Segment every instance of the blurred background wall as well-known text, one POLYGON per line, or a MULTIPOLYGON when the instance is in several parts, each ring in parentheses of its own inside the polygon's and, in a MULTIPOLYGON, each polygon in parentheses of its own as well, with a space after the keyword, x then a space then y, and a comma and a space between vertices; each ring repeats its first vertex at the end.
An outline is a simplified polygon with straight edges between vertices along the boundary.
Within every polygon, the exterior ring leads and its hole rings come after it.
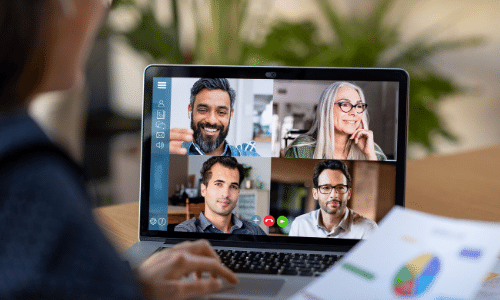
MULTIPOLYGON (((500 1, 473 0, 451 1, 445 0, 429 1, 425 0, 408 3, 404 1, 396 1, 394 10, 401 11, 410 10, 405 20, 403 29, 408 40, 423 28, 431 28, 437 24, 442 28, 442 33, 436 28, 436 36, 445 38, 467 36, 480 36, 484 37, 484 43, 478 46, 455 51, 447 51, 436 55, 430 58, 430 63, 443 73, 470 89, 462 93, 444 98, 442 103, 436 106, 443 118, 443 122, 458 139, 456 143, 445 140, 439 137, 435 139, 436 147, 436 154, 456 153, 500 144, 500 119, 498 115, 500 111, 500 60, 497 56, 500 52, 500 31, 496 29, 500 27, 500 21, 496 13, 500 11, 500 1)), ((414 157, 421 157, 425 154, 414 149, 410 149, 414 157)))
POLYGON ((99 205, 138 200, 140 143, 140 120, 142 105, 142 79, 144 67, 152 63, 275 65, 383 67, 402 67, 409 71, 412 81, 410 87, 410 132, 409 157, 413 158, 461 152, 500 144, 500 61, 497 56, 500 51, 500 1, 470 0, 363 1, 359 0, 252 0, 205 1, 183 0, 123 0, 114 2, 106 26, 101 33, 90 59, 86 89, 69 93, 43 95, 31 108, 32 114, 52 137, 86 165, 89 182, 100 196, 99 205))
MULTIPOLYGON (((500 144, 500 78, 500 37, 498 12, 500 12, 500 1, 478 0, 423 0, 409 1, 399 0, 394 2, 387 16, 387 23, 400 23, 402 43, 409 42, 423 34, 432 40, 445 39, 454 39, 473 36, 482 37, 484 42, 477 46, 445 51, 429 57, 428 62, 443 74, 469 89, 461 93, 444 98, 436 107, 442 117, 441 123, 458 138, 454 143, 439 136, 434 138, 435 152, 430 153, 423 151, 422 147, 415 145, 409 148, 410 157, 416 158, 439 154, 455 153, 500 144)), ((292 1, 275 1, 272 10, 273 18, 299 20, 314 19, 322 29, 320 32, 325 39, 331 39, 327 23, 312 0, 292 1)), ((360 13, 371 9, 377 1, 353 0, 355 1, 332 1, 341 13, 346 15, 360 13)), ((410 123, 414 120, 410 110, 410 123)))

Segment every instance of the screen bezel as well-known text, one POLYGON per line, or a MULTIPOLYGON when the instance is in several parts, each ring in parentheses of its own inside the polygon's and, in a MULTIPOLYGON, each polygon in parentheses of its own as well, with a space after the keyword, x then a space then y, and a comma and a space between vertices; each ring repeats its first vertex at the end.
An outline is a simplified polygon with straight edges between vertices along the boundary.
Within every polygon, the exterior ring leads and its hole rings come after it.
POLYGON ((331 246, 348 249, 360 240, 296 237, 263 236, 224 234, 192 233, 152 230, 148 230, 150 189, 152 102, 154 77, 193 77, 259 79, 295 80, 390 81, 399 83, 397 138, 396 166, 395 205, 405 206, 406 160, 408 117, 408 105, 409 77, 407 72, 402 69, 360 68, 321 68, 299 67, 219 66, 168 65, 150 65, 144 70, 142 129, 140 205, 139 239, 164 241, 168 243, 174 243, 185 240, 207 239, 214 245, 256 248, 266 248, 324 250, 331 250, 331 246))

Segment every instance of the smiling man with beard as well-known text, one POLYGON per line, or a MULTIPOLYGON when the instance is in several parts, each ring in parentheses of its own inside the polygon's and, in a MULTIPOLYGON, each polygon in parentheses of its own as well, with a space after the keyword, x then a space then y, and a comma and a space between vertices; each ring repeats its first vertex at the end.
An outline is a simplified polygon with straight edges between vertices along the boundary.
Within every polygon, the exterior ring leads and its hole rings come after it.
POLYGON ((256 151, 253 142, 234 146, 229 144, 226 139, 228 133, 230 122, 234 112, 234 104, 236 95, 235 90, 231 88, 227 79, 223 78, 200 78, 193 86, 191 90, 190 104, 188 106, 189 117, 191 120, 191 130, 174 128, 170 130, 170 153, 196 155, 231 156, 259 156, 256 151))
POLYGON ((201 194, 205 199, 205 211, 200 214, 199 218, 193 218, 183 222, 175 227, 174 231, 189 232, 222 233, 240 234, 263 235, 267 234, 261 228, 247 221, 237 218, 232 212, 237 204, 240 190, 240 186, 243 179, 244 169, 242 165, 233 157, 214 156, 205 161, 202 167, 201 173, 202 179, 201 189, 201 194))
POLYGON ((326 160, 318 163, 314 170, 313 181, 314 187, 312 191, 314 199, 319 202, 320 209, 311 212, 297 217, 291 225, 290 236, 341 238, 360 239, 367 238, 377 227, 376 223, 360 215, 347 207, 347 203, 350 199, 352 194, 352 189, 350 188, 351 178, 345 164, 338 160, 326 160))

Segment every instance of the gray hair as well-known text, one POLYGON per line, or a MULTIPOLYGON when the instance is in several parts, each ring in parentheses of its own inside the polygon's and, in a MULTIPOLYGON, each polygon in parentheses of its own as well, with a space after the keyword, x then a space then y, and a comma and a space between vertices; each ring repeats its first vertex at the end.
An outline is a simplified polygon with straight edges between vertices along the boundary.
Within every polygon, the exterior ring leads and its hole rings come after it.
MULTIPOLYGON (((315 141, 307 144, 297 145, 295 147, 306 146, 315 146, 315 149, 313 157, 315 159, 334 159, 334 144, 335 140, 334 133, 334 116, 333 111, 335 98, 340 87, 347 86, 354 88, 359 94, 360 98, 363 103, 366 103, 364 93, 360 87, 352 83, 341 81, 332 84, 323 91, 320 97, 315 119, 311 128, 308 132, 304 134, 313 137, 315 141)), ((366 159, 364 153, 357 147, 352 147, 353 141, 350 139, 346 145, 347 154, 347 159, 352 160, 362 160, 366 159)), ((363 129, 368 129, 368 112, 365 111, 362 117, 364 122, 360 126, 365 125, 363 129)))

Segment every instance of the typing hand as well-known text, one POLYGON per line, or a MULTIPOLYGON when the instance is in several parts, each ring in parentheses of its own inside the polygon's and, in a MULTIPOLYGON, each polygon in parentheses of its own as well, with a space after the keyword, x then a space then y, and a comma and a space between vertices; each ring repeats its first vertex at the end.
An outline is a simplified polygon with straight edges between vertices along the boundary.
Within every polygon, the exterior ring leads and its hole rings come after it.
POLYGON ((222 286, 222 278, 233 284, 238 283, 238 278, 226 267, 221 264, 218 256, 206 240, 199 240, 195 242, 184 242, 173 247, 156 253, 149 258, 139 267, 137 271, 140 282, 146 295, 151 299, 186 299, 203 296, 218 291, 222 286), (194 274, 194 280, 182 280, 192 274, 194 274), (211 276, 207 278, 201 278, 204 271, 211 276))
POLYGON ((193 130, 189 129, 184 129, 174 128, 170 130, 169 152, 172 154, 187 154, 187 149, 182 147, 182 143, 185 142, 189 142, 193 141, 193 130))

